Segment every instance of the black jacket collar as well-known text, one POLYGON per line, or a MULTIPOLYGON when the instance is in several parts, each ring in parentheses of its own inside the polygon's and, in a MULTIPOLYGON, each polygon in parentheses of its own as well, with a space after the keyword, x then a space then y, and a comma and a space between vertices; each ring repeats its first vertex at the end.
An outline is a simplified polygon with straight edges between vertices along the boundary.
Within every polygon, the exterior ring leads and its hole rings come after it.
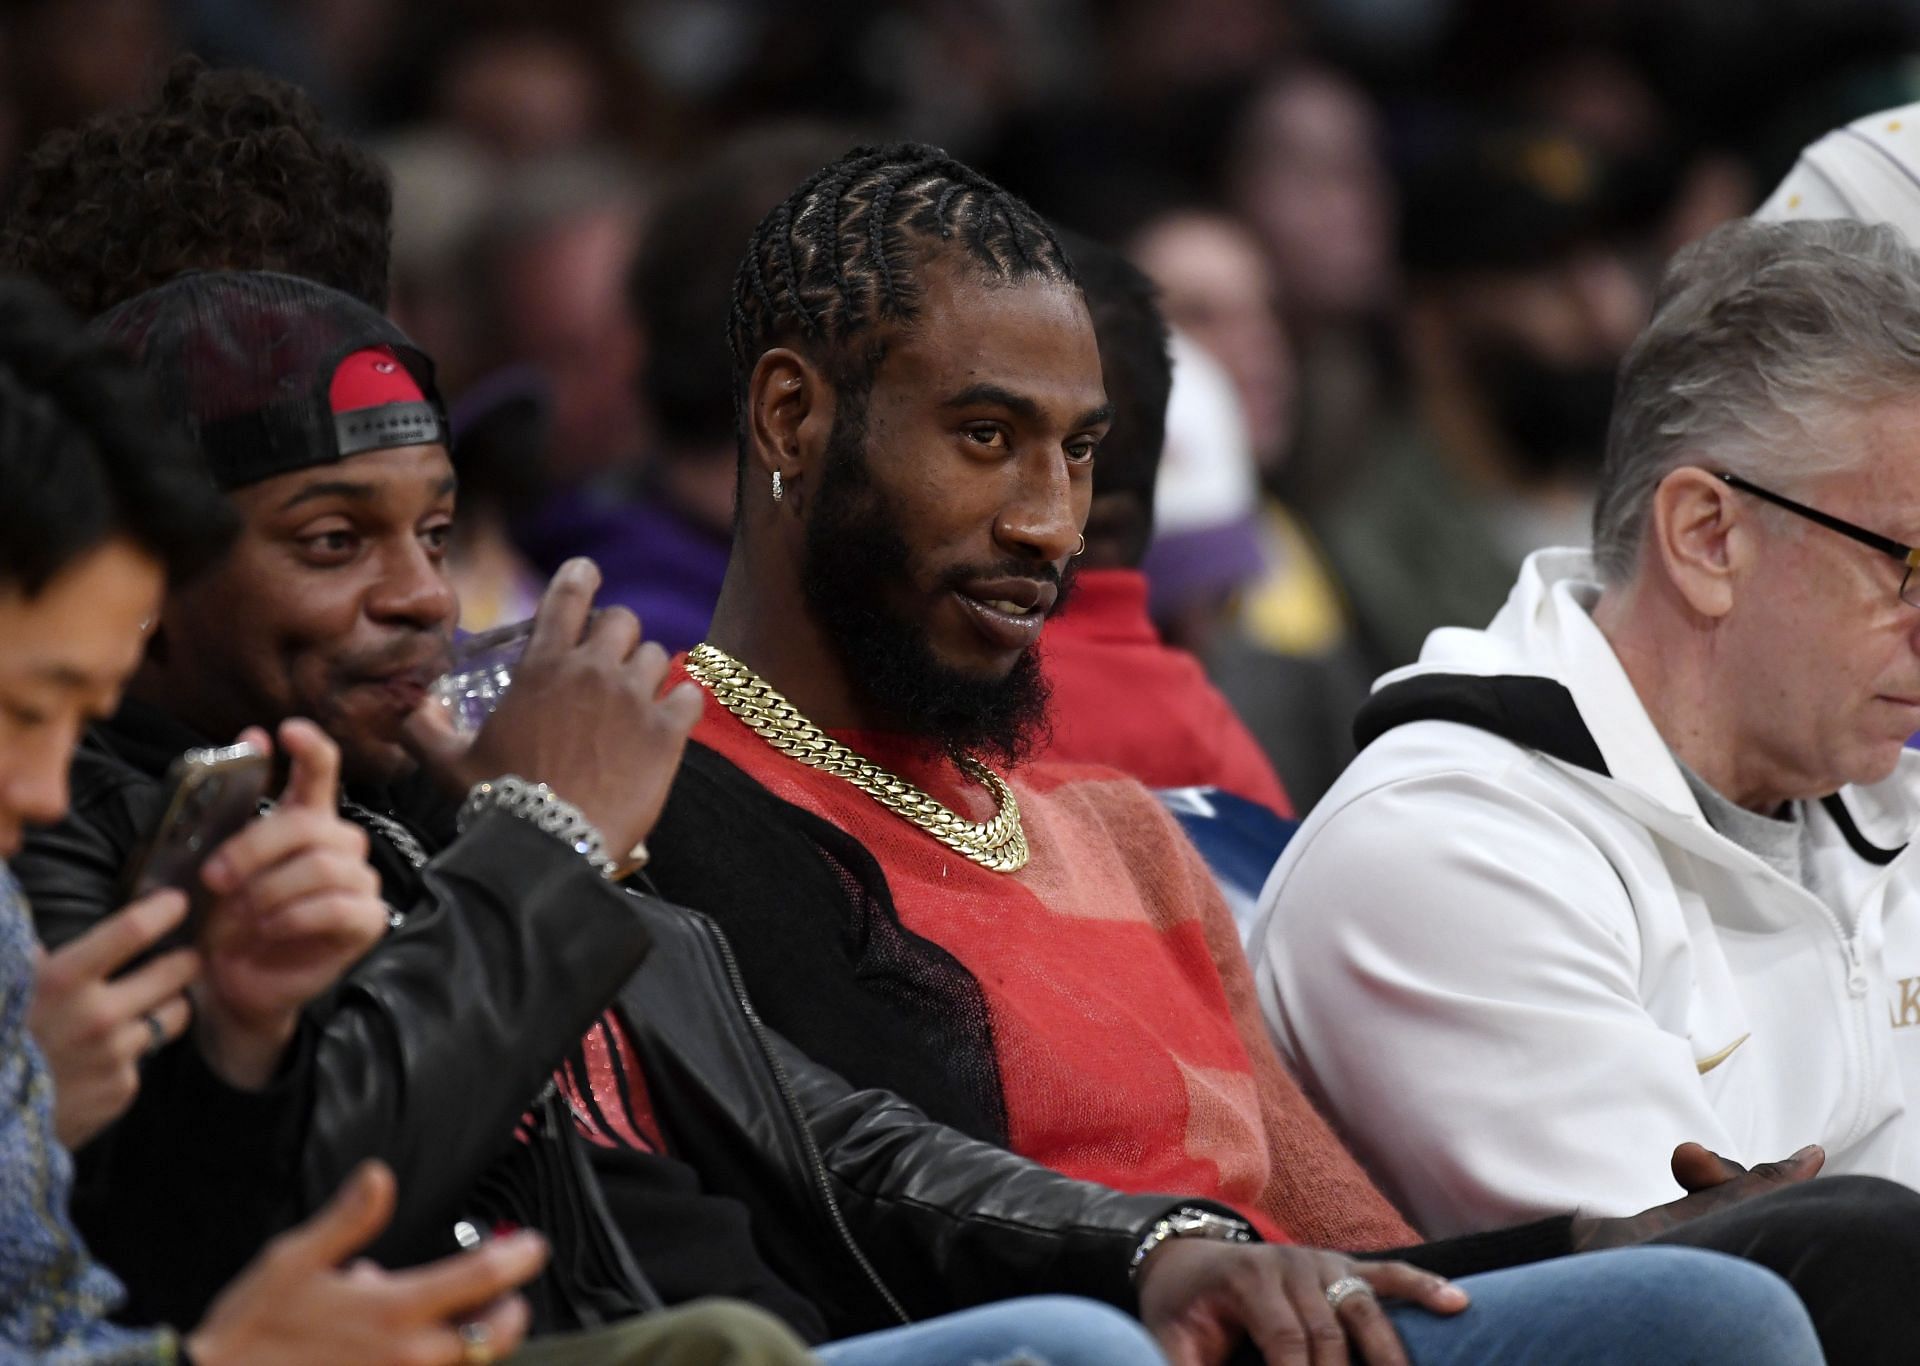
POLYGON ((1610 776, 1604 759, 1568 688, 1552 679, 1537 676, 1421 674, 1381 688, 1358 710, 1354 723, 1355 745, 1361 750, 1392 728, 1420 720, 1444 720, 1477 728, 1603 776, 1610 776))

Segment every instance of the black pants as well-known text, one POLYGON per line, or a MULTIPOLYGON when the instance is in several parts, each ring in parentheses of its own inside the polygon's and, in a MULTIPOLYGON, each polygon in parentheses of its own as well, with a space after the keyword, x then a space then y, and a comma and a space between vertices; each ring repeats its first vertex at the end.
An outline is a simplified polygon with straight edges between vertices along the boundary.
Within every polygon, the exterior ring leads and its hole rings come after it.
POLYGON ((1884 1179, 1859 1176, 1818 1178, 1691 1221, 1654 1240, 1733 1254, 1772 1270, 1790 1282, 1806 1306, 1829 1362, 1837 1366, 1920 1362, 1920 1192, 1884 1179))

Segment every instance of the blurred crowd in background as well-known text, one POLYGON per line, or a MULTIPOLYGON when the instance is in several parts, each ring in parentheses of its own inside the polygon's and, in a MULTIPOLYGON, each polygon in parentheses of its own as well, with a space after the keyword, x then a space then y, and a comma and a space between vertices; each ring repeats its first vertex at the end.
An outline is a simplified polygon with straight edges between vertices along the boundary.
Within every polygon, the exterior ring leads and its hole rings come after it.
POLYGON ((1646 317, 1652 281, 1673 249, 1754 206, 1810 139, 1867 111, 1920 99, 1920 4, 1913 0, 1167 0, 542 0, 5 0, 0 5, 0 178, 43 136, 105 110, 151 102, 180 52, 290 78, 392 170, 394 205, 393 315, 439 362, 458 437, 464 522, 456 555, 468 630, 528 616, 544 573, 571 553, 593 553, 670 650, 699 640, 726 560, 735 471, 725 320, 731 278, 752 225, 808 172, 857 142, 925 139, 975 164, 1065 226, 1124 249, 1156 282, 1181 340, 1147 571, 1162 633, 1203 658, 1305 809, 1350 758, 1349 717, 1377 673, 1410 661, 1434 626, 1485 624, 1532 548, 1583 542, 1617 360, 1646 317))

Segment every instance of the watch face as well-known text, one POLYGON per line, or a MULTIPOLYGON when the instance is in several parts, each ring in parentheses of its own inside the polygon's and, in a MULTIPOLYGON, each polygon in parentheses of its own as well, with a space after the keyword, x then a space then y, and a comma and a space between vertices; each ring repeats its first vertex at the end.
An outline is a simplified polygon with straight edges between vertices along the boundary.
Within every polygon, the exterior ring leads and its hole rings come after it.
POLYGON ((1164 1216, 1147 1235, 1133 1256, 1130 1274, 1137 1274, 1148 1254, 1167 1239, 1195 1237, 1228 1242, 1247 1243, 1254 1241, 1254 1234, 1251 1226, 1240 1220, 1197 1209, 1183 1208, 1164 1216))
POLYGON ((1182 1211, 1172 1217, 1170 1231, 1175 1236, 1196 1236, 1229 1239, 1245 1236, 1245 1226, 1238 1221, 1204 1211, 1182 1211))

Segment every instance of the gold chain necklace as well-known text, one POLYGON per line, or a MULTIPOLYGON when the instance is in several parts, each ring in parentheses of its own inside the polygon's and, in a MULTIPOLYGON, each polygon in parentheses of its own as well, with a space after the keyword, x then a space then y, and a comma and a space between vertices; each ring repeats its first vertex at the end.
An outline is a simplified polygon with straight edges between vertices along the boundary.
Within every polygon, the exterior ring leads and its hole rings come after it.
POLYGON ((1016 872, 1025 866, 1030 856, 1015 796, 1004 780, 972 756, 954 756, 960 771, 984 785, 999 807, 994 817, 985 823, 965 820, 922 790, 865 759, 818 728, 763 679, 720 650, 704 642, 689 652, 686 670, 728 710, 779 752, 844 780, 965 857, 995 872, 1016 872))

